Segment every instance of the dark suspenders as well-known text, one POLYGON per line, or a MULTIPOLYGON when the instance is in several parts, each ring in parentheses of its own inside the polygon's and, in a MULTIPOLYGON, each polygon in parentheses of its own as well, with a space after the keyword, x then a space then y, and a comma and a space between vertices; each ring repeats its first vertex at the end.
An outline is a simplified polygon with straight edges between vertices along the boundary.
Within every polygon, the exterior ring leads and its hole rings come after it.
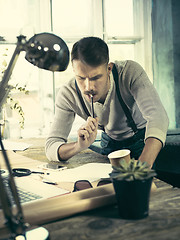
MULTIPOLYGON (((115 83, 116 88, 116 92, 120 103, 125 114, 128 120, 129 125, 132 129, 135 132, 133 133, 137 133, 138 131, 138 130, 134 121, 128 108, 124 102, 120 93, 119 86, 119 81, 117 69, 115 65, 115 63, 112 70, 112 71, 115 83)), ((85 104, 80 91, 77 85, 76 79, 75 81, 75 85, 77 92, 79 98, 82 106, 85 112, 88 116, 92 116, 91 115, 88 110, 85 104)))
POLYGON ((135 123, 129 110, 127 106, 123 100, 121 95, 120 93, 118 73, 117 69, 115 65, 115 63, 112 70, 112 71, 116 87, 116 91, 119 101, 126 116, 128 120, 129 125, 132 129, 135 132, 133 133, 137 133, 138 131, 138 130, 135 123))

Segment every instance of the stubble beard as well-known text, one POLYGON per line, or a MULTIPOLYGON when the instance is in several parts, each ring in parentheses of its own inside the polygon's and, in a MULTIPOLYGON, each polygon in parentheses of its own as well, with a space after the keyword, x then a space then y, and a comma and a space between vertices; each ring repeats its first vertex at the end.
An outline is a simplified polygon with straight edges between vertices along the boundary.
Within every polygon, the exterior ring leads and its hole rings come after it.
POLYGON ((108 74, 107 78, 107 82, 105 83, 108 83, 104 85, 107 86, 105 90, 104 88, 104 94, 98 101, 98 102, 103 104, 104 103, 109 91, 110 87, 110 77, 108 74))

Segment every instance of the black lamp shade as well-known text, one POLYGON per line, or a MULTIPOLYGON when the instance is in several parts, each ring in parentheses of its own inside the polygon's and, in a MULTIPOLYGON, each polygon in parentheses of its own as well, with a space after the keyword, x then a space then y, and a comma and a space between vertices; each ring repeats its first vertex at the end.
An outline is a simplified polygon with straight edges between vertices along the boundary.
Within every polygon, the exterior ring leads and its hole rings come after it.
POLYGON ((53 34, 44 32, 46 33, 35 34, 32 38, 31 37, 27 43, 26 55, 25 57, 27 61, 40 68, 52 71, 64 71, 66 70, 69 63, 69 50, 65 42, 59 37, 53 34))

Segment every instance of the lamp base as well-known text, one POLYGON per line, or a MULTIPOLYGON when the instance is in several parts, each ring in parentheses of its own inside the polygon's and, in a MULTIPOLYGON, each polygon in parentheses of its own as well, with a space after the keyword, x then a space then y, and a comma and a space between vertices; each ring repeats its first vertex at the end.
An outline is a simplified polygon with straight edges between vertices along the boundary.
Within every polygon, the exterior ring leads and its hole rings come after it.
POLYGON ((50 240, 49 233, 46 229, 42 227, 37 227, 39 228, 34 228, 28 231, 27 230, 24 237, 24 235, 20 235, 13 237, 12 235, 10 236, 11 235, 2 236, 3 238, 0 237, 0 240, 36 240, 34 239, 43 240, 50 240))

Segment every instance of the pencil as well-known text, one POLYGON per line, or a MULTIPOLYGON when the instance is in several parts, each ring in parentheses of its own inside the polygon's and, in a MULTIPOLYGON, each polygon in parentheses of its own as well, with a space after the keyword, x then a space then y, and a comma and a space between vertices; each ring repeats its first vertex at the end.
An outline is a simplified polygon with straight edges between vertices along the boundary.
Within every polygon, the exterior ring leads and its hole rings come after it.
POLYGON ((93 119, 95 116, 94 112, 93 99, 93 95, 91 95, 91 103, 92 115, 93 119))

